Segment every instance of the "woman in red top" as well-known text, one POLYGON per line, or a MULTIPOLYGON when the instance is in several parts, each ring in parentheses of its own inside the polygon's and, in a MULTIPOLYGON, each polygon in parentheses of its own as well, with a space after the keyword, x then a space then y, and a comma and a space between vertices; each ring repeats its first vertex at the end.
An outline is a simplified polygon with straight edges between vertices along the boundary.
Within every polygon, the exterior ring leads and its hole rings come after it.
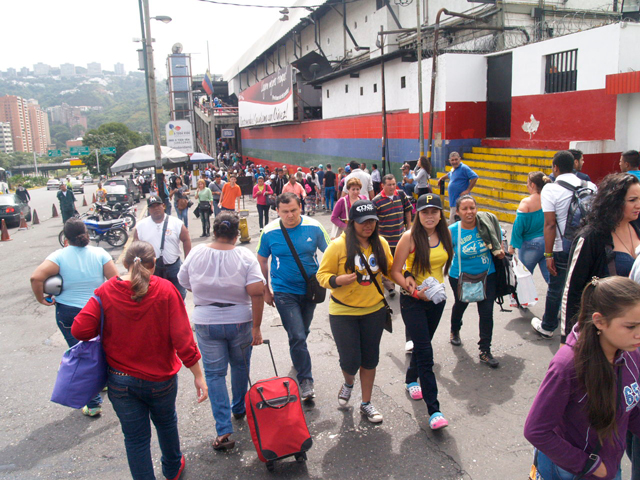
POLYGON ((267 203, 267 197, 273 195, 273 191, 269 185, 265 184, 263 175, 259 176, 256 184, 253 189, 253 196, 256 200, 259 218, 260 232, 269 222, 269 211, 270 207, 267 203))
MULTIPOLYGON (((195 343, 184 303, 177 289, 167 280, 152 275, 155 268, 155 255, 153 247, 149 243, 137 241, 127 251, 123 262, 128 271, 127 275, 112 278, 94 291, 101 300, 104 313, 104 323, 102 341, 108 365, 108 394, 122 427, 130 470, 134 479, 155 479, 150 448, 151 429, 150 417, 155 426, 162 454, 162 469, 165 479, 179 479, 186 461, 180 450, 175 403, 177 391, 177 374, 183 364, 193 372, 199 404, 208 397, 208 390, 199 362, 201 355, 195 343)), ((95 298, 91 298, 75 319, 72 328, 72 335, 79 340, 90 340, 100 333, 101 306, 95 298)))

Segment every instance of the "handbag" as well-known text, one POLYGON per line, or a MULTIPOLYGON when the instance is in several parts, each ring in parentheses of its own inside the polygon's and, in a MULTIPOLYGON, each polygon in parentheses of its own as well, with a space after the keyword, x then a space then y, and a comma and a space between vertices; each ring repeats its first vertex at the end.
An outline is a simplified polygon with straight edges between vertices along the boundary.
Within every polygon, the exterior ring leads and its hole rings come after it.
POLYGON ((459 275, 457 287, 457 295, 461 302, 472 303, 484 301, 486 297, 486 279, 491 265, 490 261, 487 271, 479 274, 473 274, 463 273, 461 270, 461 264, 462 260, 461 253, 461 226, 459 223, 458 228, 458 243, 457 247, 458 253, 459 275))
POLYGON ((511 261, 512 267, 517 279, 516 292, 517 300, 512 295, 510 305, 512 307, 518 307, 518 303, 525 308, 531 308, 537 303, 538 299, 537 292, 533 278, 533 276, 519 259, 514 255, 511 261))
POLYGON ((167 268, 164 261, 163 254, 165 240, 166 232, 168 221, 168 216, 166 216, 163 226, 161 242, 160 249, 160 254, 158 258, 156 258, 155 268, 154 275, 155 275, 161 278, 165 278, 167 268))
POLYGON ((100 335, 91 340, 84 342, 82 341, 65 351, 62 358, 51 398, 52 402, 73 408, 82 408, 104 388, 107 382, 107 363, 102 344, 102 339, 104 319, 104 312, 100 297, 93 295, 100 306, 101 313, 100 318, 100 335))
POLYGON ((309 183, 305 182, 304 187, 307 194, 310 194, 312 191, 312 189, 309 183))
POLYGON ((311 276, 308 275, 305 270, 293 245, 288 233, 281 219, 280 222, 280 226, 286 241, 290 249, 298 267, 306 283, 306 291, 305 295, 307 300, 312 303, 323 303, 326 297, 326 289, 320 285, 315 274, 311 276))
POLYGON ((386 315, 384 329, 391 333, 393 332, 392 321, 393 311, 388 303, 380 286, 377 281, 376 276, 372 272, 370 267, 362 252, 359 252, 359 256, 375 286, 382 297, 385 307, 386 311, 386 315))
POLYGON ((189 202, 188 198, 184 197, 182 197, 178 199, 177 203, 177 207, 179 210, 183 210, 189 208, 189 202))

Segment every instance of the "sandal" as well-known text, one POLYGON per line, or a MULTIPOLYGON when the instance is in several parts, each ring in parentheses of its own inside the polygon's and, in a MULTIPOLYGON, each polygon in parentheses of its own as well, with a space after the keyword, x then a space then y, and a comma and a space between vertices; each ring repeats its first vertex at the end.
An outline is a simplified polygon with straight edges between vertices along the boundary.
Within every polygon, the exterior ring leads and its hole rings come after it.
POLYGON ((213 449, 219 451, 232 450, 235 446, 235 441, 229 439, 230 434, 216 439, 212 445, 213 449))

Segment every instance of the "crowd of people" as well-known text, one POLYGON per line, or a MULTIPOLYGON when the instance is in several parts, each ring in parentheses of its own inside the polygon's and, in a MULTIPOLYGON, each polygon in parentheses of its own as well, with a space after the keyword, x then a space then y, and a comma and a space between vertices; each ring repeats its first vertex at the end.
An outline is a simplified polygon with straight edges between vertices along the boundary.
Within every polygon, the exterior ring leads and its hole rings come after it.
MULTIPOLYGON (((640 156, 636 150, 622 154, 619 173, 608 174, 597 186, 582 174, 582 153, 578 151, 557 151, 552 162, 553 177, 534 171, 527 175, 528 196, 520 202, 509 243, 503 242, 504 232, 494 214, 481 211, 471 193, 479 178, 456 151, 449 156, 452 170, 438 181, 449 182, 449 220, 440 196, 430 191, 431 164, 421 157, 413 171, 404 164, 401 182, 355 161, 334 173, 331 165, 314 167, 308 175, 278 168, 270 176, 262 166, 246 166, 256 177, 252 192, 258 207, 261 236, 255 253, 235 246, 239 235, 239 173, 214 170, 200 177, 195 196, 205 238, 213 231, 213 241, 193 248, 185 222, 167 214, 165 202, 154 194, 147 199, 149 217, 140 221, 123 263, 128 273, 120 276, 108 255, 101 248, 89 247, 83 222, 72 218, 64 224, 69 245, 49 256, 31 277, 35 298, 44 305, 55 305, 58 325, 69 345, 97 335, 102 310, 105 320, 103 341, 109 365, 108 394, 121 423, 133 478, 153 478, 149 445, 150 418, 162 439, 163 472, 167 478, 177 478, 185 465, 176 429, 175 392, 181 362, 193 371, 198 401, 210 398, 217 435, 211 446, 216 450, 234 449, 232 417, 239 422, 246 414, 243 398, 247 390, 252 345, 262 344, 261 326, 264 304, 276 307, 288 337, 290 354, 304 402, 317 396, 311 356, 307 343, 317 305, 307 295, 312 283, 329 290, 329 322, 343 377, 334 390, 339 408, 348 407, 358 377, 361 391, 359 411, 368 422, 381 423, 385 412, 373 406, 373 393, 383 331, 394 329, 388 299, 400 293, 400 314, 405 327, 406 350, 411 356, 404 383, 409 398, 426 402, 430 427, 436 431, 449 425, 439 401, 432 342, 447 303, 446 276, 453 292, 449 342, 456 348, 462 345, 463 316, 470 303, 477 303, 479 362, 496 369, 500 361, 491 354, 498 270, 505 255, 515 255, 531 273, 537 266, 548 287, 543 317, 530 319, 532 327, 542 338, 552 338, 560 324, 561 343, 528 416, 524 435, 535 447, 534 465, 544 480, 571 478, 621 478, 620 462, 625 449, 633 462, 633 480, 640 479, 639 411, 640 343, 640 262, 635 261, 640 249, 640 156), (64 278, 64 293, 51 301, 42 293, 45 279, 59 273, 64 278), (331 212, 331 234, 311 215, 320 208, 331 212), (196 344, 184 306, 186 291, 192 292, 195 307, 190 320, 195 326, 196 344), (231 397, 225 385, 228 365, 231 369, 231 397), (152 394, 162 387, 172 394, 159 399, 152 394), (151 352, 146 358, 126 353, 138 349, 151 352), (272 207, 278 216, 269 219, 272 207), (138 412, 135 422, 128 413, 138 412)), ((177 211, 188 209, 189 190, 177 179, 168 189, 177 211)), ((85 415, 98 416, 102 399, 98 396, 83 409, 85 415)))

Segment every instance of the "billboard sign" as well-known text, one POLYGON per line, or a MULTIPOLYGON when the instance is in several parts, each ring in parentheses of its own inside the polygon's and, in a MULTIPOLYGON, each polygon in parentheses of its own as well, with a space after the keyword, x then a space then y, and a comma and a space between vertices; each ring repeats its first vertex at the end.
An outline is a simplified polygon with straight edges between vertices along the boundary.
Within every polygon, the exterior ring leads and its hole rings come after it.
POLYGON ((245 127, 289 121, 294 121, 293 82, 292 68, 289 64, 287 67, 279 69, 271 75, 241 92, 239 96, 239 121, 240 127, 245 127))
POLYGON ((235 138, 235 130, 233 129, 222 129, 221 132, 221 136, 224 138, 235 138))
POLYGON ((178 120, 176 121, 171 121, 165 125, 166 133, 167 146, 185 153, 194 153, 194 146, 192 130, 192 124, 187 120, 178 120))

